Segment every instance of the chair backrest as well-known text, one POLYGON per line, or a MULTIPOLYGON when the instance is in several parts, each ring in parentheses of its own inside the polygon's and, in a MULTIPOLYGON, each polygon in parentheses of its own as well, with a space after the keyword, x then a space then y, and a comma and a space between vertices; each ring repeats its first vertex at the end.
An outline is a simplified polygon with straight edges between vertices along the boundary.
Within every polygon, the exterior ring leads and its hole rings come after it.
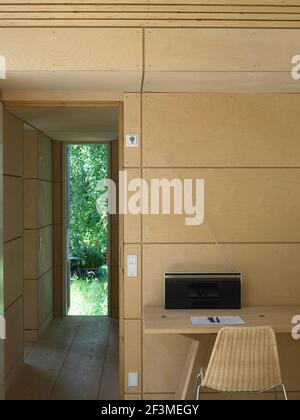
POLYGON ((282 384, 282 379, 277 346, 275 332, 269 327, 239 328, 224 328, 219 332, 209 364, 202 385, 223 392, 259 392, 276 386, 282 384))

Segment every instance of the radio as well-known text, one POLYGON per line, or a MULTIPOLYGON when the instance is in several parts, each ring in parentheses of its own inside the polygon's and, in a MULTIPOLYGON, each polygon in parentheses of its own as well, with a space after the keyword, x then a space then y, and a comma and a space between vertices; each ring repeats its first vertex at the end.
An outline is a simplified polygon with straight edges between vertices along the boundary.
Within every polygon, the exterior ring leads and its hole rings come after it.
POLYGON ((165 273, 164 278, 164 293, 165 309, 241 309, 242 303, 242 273, 202 273, 165 273))

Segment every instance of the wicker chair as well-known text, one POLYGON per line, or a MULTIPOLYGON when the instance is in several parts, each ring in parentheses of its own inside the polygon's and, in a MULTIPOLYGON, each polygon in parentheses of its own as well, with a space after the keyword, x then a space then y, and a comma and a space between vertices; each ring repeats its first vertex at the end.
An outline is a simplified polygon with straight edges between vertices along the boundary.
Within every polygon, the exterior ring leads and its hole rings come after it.
POLYGON ((255 392, 262 393, 280 387, 284 394, 285 399, 287 400, 287 393, 285 387, 282 382, 282 378, 275 333, 270 327, 240 328, 232 328, 226 327, 219 332, 207 370, 201 370, 197 378, 195 394, 196 399, 199 399, 201 387, 207 387, 220 392, 255 392))

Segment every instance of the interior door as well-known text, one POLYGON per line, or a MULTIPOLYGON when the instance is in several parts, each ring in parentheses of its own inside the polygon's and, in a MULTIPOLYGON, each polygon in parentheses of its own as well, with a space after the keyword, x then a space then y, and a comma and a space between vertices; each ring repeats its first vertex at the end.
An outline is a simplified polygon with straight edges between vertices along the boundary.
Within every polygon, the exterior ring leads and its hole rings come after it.
POLYGON ((4 312, 4 290, 3 284, 4 280, 3 275, 3 106, 0 102, 0 399, 4 399, 5 378, 4 377, 4 342, 3 338, 5 325, 4 312))

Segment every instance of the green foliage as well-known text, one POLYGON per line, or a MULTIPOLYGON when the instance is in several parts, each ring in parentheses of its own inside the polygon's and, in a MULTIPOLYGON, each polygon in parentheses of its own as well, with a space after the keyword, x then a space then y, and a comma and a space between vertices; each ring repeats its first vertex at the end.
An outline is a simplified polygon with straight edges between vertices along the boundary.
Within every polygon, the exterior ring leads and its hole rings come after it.
POLYGON ((78 263, 80 268, 88 269, 91 268, 100 268, 103 266, 104 262, 104 258, 100 248, 95 245, 89 245, 85 243, 83 243, 80 248, 76 249, 75 254, 76 252, 76 256, 78 259, 78 263))
POLYGON ((107 276, 103 279, 93 278, 95 279, 87 279, 83 278, 73 277, 71 280, 71 307, 68 315, 98 316, 108 316, 108 285, 107 276))
POLYGON ((108 214, 99 214, 97 210, 96 203, 100 193, 97 189, 98 181, 108 178, 109 171, 108 166, 108 145, 104 144, 82 144, 80 145, 69 145, 70 165, 70 251, 74 257, 76 254, 76 250, 81 248, 84 243, 99 246, 104 253, 107 249, 107 244, 108 214))

